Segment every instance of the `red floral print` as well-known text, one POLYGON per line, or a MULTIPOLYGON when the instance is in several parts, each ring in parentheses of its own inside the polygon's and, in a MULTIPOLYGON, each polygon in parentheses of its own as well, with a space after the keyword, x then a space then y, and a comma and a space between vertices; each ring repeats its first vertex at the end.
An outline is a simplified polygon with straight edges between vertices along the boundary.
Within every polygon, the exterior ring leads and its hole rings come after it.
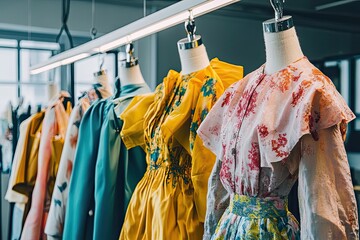
POLYGON ((302 73, 304 72, 300 72, 299 75, 293 77, 293 81, 297 82, 300 78, 302 73))
POLYGON ((249 100, 251 95, 250 90, 249 88, 248 90, 244 91, 244 92, 240 100, 239 104, 237 108, 237 116, 241 116, 243 111, 246 107, 246 103, 247 104, 249 100))
POLYGON ((214 126, 210 128, 209 127, 209 131, 212 135, 219 136, 220 132, 220 126, 218 125, 216 125, 214 126))
POLYGON ((286 157, 290 154, 288 153, 290 152, 282 150, 279 148, 284 148, 286 145, 288 141, 286 137, 286 133, 282 133, 284 134, 279 134, 278 139, 276 140, 272 140, 271 142, 272 146, 272 150, 275 152, 277 157, 286 157))
POLYGON ((221 105, 221 107, 225 107, 224 106, 229 104, 232 94, 231 92, 227 92, 223 101, 221 105))
POLYGON ((232 175, 230 169, 232 163, 233 163, 230 159, 226 158, 222 161, 222 164, 221 169, 219 174, 221 179, 227 183, 230 184, 231 189, 234 191, 235 191, 235 188, 234 183, 232 179, 232 175))
POLYGON ((294 108, 296 106, 301 98, 304 94, 304 88, 300 85, 298 90, 297 92, 293 92, 292 95, 292 100, 291 104, 294 108))
POLYGON ((245 116, 248 117, 251 113, 255 114, 255 111, 257 99, 258 94, 255 90, 250 97, 251 97, 249 101, 248 99, 248 106, 246 110, 245 116))
POLYGON ((248 157, 250 161, 248 165, 250 169, 250 170, 254 171, 258 171, 260 167, 260 160, 259 147, 258 143, 254 142, 252 143, 251 144, 251 149, 249 151, 248 157))
POLYGON ((268 136, 269 132, 268 133, 268 128, 263 124, 262 124, 258 126, 258 130, 260 135, 260 137, 264 138, 268 136))

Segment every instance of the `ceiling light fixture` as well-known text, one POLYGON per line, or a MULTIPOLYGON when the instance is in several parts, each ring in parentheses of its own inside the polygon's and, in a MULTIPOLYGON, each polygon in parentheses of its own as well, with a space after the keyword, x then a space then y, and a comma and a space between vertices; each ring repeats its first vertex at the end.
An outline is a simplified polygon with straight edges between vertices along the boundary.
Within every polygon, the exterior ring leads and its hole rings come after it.
POLYGON ((341 1, 336 1, 317 6, 314 8, 318 11, 323 10, 330 8, 336 7, 342 5, 344 5, 350 3, 360 1, 358 0, 339 0, 341 1))
POLYGON ((41 72, 49 70, 53 68, 72 63, 78 60, 92 55, 93 54, 105 52, 150 35, 184 22, 189 16, 189 11, 191 10, 195 18, 205 14, 239 1, 241 0, 183 0, 136 21, 98 38, 56 55, 44 62, 31 67, 30 74, 37 74, 41 72))

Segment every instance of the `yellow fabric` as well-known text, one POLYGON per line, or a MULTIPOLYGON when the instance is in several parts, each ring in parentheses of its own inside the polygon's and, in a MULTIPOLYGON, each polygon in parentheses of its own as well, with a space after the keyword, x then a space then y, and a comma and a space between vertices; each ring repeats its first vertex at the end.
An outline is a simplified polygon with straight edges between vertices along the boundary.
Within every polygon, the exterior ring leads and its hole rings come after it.
MULTIPOLYGON (((206 211, 206 200, 208 185, 208 180, 215 162, 215 155, 207 148, 205 148, 201 139, 196 133, 190 131, 190 142, 193 147, 191 154, 192 156, 192 166, 191 175, 195 191, 194 196, 196 207, 201 221, 204 223, 206 211)), ((202 109, 211 109, 215 102, 230 85, 234 83, 234 82, 243 78, 243 67, 230 64, 216 59, 216 61, 211 61, 212 68, 221 81, 216 82, 215 89, 215 98, 211 101, 207 101, 205 96, 201 95, 198 99, 193 118, 198 120, 197 125, 198 127, 200 125, 203 119, 202 114, 202 109)))
POLYGON ((15 187, 16 181, 16 174, 19 170, 21 158, 25 149, 24 149, 27 142, 28 133, 30 128, 30 125, 29 125, 31 121, 34 116, 30 116, 29 118, 24 121, 20 124, 20 133, 16 148, 15 154, 13 160, 12 168, 10 177, 8 187, 5 198, 7 201, 17 203, 26 203, 28 200, 28 196, 25 195, 13 190, 14 185, 15 187))
POLYGON ((64 144, 65 135, 68 123, 68 120, 72 110, 71 104, 72 103, 68 102, 65 110, 59 103, 56 107, 55 105, 56 125, 56 135, 52 138, 51 143, 51 156, 49 164, 47 189, 50 197, 52 196, 53 191, 59 166, 62 152, 64 144))
POLYGON ((203 234, 203 223, 205 216, 207 183, 215 158, 202 144, 196 134, 196 130, 207 113, 227 86, 231 83, 242 78, 244 68, 221 62, 217 59, 213 59, 208 68, 186 76, 171 70, 157 88, 155 94, 139 97, 134 99, 120 117, 125 121, 121 134, 127 148, 145 144, 147 155, 148 170, 136 188, 128 207, 120 239, 201 239, 203 234))
POLYGON ((11 173, 15 175, 15 183, 13 189, 18 192, 26 195, 29 197, 35 183, 37 173, 38 153, 40 142, 42 123, 45 113, 44 111, 38 113, 32 118, 30 124, 29 122, 28 134, 27 134, 24 146, 24 150, 19 162, 19 166, 17 172, 11 173))
POLYGON ((142 95, 138 96, 135 96, 126 109, 120 116, 121 119, 123 119, 123 126, 122 130, 121 135, 123 142, 128 149, 138 146, 143 146, 145 142, 144 141, 144 133, 143 129, 144 121, 144 116, 150 105, 154 100, 154 93, 151 93, 142 95))

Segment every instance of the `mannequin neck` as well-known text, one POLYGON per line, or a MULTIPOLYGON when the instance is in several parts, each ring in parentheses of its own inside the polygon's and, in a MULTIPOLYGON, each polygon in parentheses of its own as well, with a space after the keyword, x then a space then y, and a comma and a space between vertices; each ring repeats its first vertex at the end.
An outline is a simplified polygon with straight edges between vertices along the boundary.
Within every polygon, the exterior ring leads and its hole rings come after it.
POLYGON ((142 75, 140 68, 140 67, 137 63, 137 65, 128 68, 126 67, 120 67, 119 70, 119 77, 121 85, 122 86, 133 84, 141 84, 145 83, 145 81, 142 75))
POLYGON ((264 36, 266 52, 266 56, 265 73, 268 74, 272 74, 284 68, 290 64, 303 57, 304 56, 301 49, 298 38, 296 34, 295 27, 293 27, 287 30, 279 32, 271 33, 264 32, 264 36))
POLYGON ((112 95, 112 90, 110 85, 109 82, 107 74, 101 74, 103 75, 96 76, 94 77, 94 81, 102 85, 101 86, 101 87, 97 89, 100 91, 102 98, 106 98, 112 95))
POLYGON ((192 49, 185 49, 187 50, 178 49, 181 63, 181 69, 182 67, 181 73, 184 74, 189 74, 203 69, 210 65, 210 62, 204 44, 192 49))

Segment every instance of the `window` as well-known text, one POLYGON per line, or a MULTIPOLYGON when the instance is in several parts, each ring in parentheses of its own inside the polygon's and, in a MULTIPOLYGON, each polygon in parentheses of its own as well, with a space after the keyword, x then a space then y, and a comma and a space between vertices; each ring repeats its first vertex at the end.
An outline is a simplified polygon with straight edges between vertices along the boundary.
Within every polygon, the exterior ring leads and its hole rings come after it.
POLYGON ((349 83, 350 79, 349 72, 349 60, 337 60, 335 61, 326 61, 324 64, 324 68, 323 70, 324 74, 328 76, 332 81, 337 89, 341 94, 345 100, 348 105, 349 103, 349 83))
POLYGON ((45 42, 24 40, 0 39, 0 92, 2 99, 0 102, 0 113, 3 113, 6 109, 10 102, 14 105, 18 105, 18 98, 23 97, 25 106, 30 105, 35 109, 35 105, 44 105, 49 101, 48 90, 48 86, 49 82, 54 82, 59 83, 60 79, 60 70, 55 70, 46 72, 36 75, 30 75, 30 66, 48 59, 52 54, 52 50, 59 50, 60 48, 59 44, 50 42, 45 42))

